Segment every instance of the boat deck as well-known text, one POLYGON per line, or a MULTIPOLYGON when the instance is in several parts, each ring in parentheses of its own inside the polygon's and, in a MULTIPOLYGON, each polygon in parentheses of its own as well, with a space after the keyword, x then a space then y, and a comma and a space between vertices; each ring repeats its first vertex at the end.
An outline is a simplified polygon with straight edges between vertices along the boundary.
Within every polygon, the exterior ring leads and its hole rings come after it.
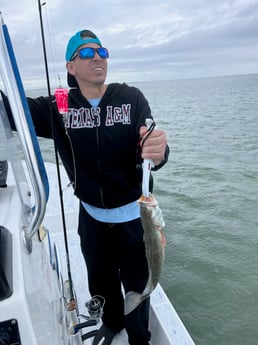
MULTIPOLYGON (((174 309, 165 295, 160 285, 158 285, 151 296, 151 303, 152 307, 150 321, 151 319, 152 338, 153 340, 152 344, 168 345, 193 345, 194 343, 189 339, 189 335, 182 324, 174 309), (163 344, 160 344, 158 340, 161 336, 162 333, 163 344), (157 323, 157 317, 159 320, 158 324, 155 328, 155 323, 157 323), (164 337, 164 333, 168 333, 166 337, 164 337), (162 325, 162 332, 161 332, 160 325, 162 325), (153 310, 155 308, 155 316, 153 310)), ((69 231, 68 234, 70 260, 72 277, 80 314, 84 315, 88 315, 85 303, 90 300, 90 296, 88 292, 86 267, 80 250, 79 237, 76 231, 69 231)), ((65 252, 63 242, 63 235, 60 233, 51 233, 51 238, 59 247, 61 261, 64 278, 66 277, 65 252)), ((112 345, 128 345, 127 336, 126 332, 124 330, 114 338, 112 345)), ((100 327, 100 324, 94 327, 85 329, 84 333, 97 328, 100 327)), ((84 344, 90 345, 93 341, 89 338, 84 344)))
MULTIPOLYGON (((63 195, 66 219, 66 226, 68 230, 68 237, 70 260, 71 270, 75 292, 77 297, 79 310, 80 314, 88 314, 84 303, 91 299, 88 292, 86 267, 80 249, 79 237, 77 233, 78 209, 79 202, 73 194, 72 188, 66 188, 69 182, 65 174, 62 173, 63 178, 62 183, 63 187, 63 195)), ((152 331, 152 340, 151 344, 156 345, 194 345, 193 341, 183 324, 178 315, 159 284, 158 285, 151 296, 150 327, 152 331)), ((47 213, 48 217, 44 219, 44 224, 49 228, 52 241, 57 244, 60 252, 61 262, 64 278, 67 276, 66 271, 65 254, 62 225, 60 220, 57 216, 60 212, 60 207, 53 198, 58 194, 57 183, 55 179, 55 166, 50 164, 46 164, 50 187, 50 195, 47 207, 47 213)), ((113 339, 112 345, 128 345, 127 336, 126 332, 123 331, 113 339)), ((92 338, 83 343, 89 345, 92 343, 92 338)), ((92 330, 89 327, 87 331, 92 330)))
MULTIPOLYGON (((83 315, 88 315, 87 309, 84 304, 90 300, 87 283, 87 275, 86 266, 80 248, 79 237, 77 233, 78 211, 79 201, 73 194, 72 188, 67 188, 68 180, 62 167, 61 173, 62 179, 64 205, 67 231, 69 252, 71 272, 78 305, 79 313, 83 315)), ((150 326, 152 334, 151 345, 194 345, 194 343, 168 298, 159 284, 151 295, 150 326)), ((56 201, 59 195, 56 170, 55 164, 46 164, 50 188, 50 193, 43 225, 49 230, 52 247, 55 243, 58 247, 60 262, 60 268, 64 282, 67 278, 66 254, 64 242, 62 221, 60 217, 60 203, 56 201)), ((4 200, 8 199, 11 201, 14 190, 12 185, 13 181, 10 166, 10 173, 8 176, 8 187, 0 192, 0 201, 5 205, 4 200)), ((1 207, 0 223, 4 225, 8 223, 8 227, 12 228, 10 213, 9 210, 10 204, 7 203, 7 209, 1 207)), ((123 331, 113 339, 112 345, 128 345, 127 336, 127 332, 123 331)), ((97 326, 85 329, 83 333, 99 328, 100 322, 97 326)), ((92 338, 85 341, 84 344, 88 345, 92 344, 92 338)))

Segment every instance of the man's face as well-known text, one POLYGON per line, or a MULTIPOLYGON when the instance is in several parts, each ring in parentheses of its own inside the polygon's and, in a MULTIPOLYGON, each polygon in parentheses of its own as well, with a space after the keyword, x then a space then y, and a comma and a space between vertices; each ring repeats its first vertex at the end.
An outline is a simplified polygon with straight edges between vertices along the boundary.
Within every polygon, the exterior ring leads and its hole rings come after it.
MULTIPOLYGON (((93 58, 84 59, 77 55, 70 61, 66 64, 68 72, 75 77, 79 85, 94 84, 103 84, 105 81, 107 73, 107 58, 101 58, 96 50, 93 58)), ((88 47, 95 48, 99 48, 99 45, 95 43, 87 43, 79 48, 77 52, 82 49, 88 47)))

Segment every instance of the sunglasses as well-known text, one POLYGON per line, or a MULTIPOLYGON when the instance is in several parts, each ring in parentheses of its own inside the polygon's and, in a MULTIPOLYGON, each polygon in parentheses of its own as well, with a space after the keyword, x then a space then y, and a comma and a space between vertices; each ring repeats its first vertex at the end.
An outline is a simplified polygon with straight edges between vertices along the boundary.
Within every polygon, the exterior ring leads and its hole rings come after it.
POLYGON ((93 59, 96 53, 98 54, 100 58, 105 59, 109 58, 109 53, 107 49, 108 48, 100 47, 96 48, 90 47, 84 47, 76 52, 72 58, 71 61, 75 59, 77 56, 81 59, 93 59))

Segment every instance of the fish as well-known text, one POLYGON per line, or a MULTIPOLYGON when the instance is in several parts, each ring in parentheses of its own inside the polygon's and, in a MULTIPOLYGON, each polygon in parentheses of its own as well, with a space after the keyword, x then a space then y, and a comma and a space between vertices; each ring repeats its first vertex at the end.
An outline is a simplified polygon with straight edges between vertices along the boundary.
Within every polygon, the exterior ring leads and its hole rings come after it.
POLYGON ((144 231, 144 237, 145 249, 148 265, 149 276, 145 287, 142 293, 130 291, 125 294, 124 310, 124 314, 127 315, 133 311, 142 302, 152 293, 159 281, 163 269, 165 254, 165 247, 166 241, 163 229, 164 229, 165 224, 162 213, 157 201, 153 195, 150 192, 148 196, 142 195, 138 201, 140 208, 141 221, 144 231))

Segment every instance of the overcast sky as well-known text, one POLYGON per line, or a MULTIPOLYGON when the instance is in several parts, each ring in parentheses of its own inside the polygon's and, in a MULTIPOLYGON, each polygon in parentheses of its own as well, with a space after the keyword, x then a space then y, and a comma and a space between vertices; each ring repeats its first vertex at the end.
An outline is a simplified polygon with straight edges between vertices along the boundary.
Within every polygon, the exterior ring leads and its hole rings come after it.
MULTIPOLYGON (((57 82, 57 76, 60 75, 62 84, 66 84, 65 52, 68 39, 76 32, 82 29, 89 29, 95 32, 104 46, 108 48, 110 52, 108 82, 117 81, 126 82, 189 78, 254 73, 258 73, 258 1, 252 0, 150 0, 105 0, 97 1, 75 0, 47 0, 46 5, 42 6, 42 11, 50 75, 57 82)), ((23 81, 26 88, 44 86, 45 73, 39 19, 38 0, 1 0, 0 9, 9 30, 23 81)))

